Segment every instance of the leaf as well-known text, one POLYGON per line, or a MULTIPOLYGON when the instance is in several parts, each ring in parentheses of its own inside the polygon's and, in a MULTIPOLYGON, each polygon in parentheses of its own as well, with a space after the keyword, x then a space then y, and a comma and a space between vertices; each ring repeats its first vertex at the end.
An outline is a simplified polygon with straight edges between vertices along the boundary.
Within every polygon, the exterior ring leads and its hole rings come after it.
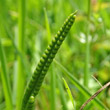
POLYGON ((74 100, 70 89, 65 79, 63 78, 62 78, 66 89, 69 96, 73 105, 73 110, 75 109, 74 100))

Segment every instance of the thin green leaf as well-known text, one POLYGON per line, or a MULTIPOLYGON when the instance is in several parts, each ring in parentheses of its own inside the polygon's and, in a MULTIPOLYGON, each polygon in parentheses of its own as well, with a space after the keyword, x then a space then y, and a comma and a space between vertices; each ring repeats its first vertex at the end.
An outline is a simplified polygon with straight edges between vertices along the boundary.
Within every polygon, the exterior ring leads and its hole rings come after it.
POLYGON ((73 105, 73 110, 75 109, 74 100, 70 89, 65 79, 63 78, 62 78, 66 89, 71 101, 73 105))
MULTIPOLYGON (((59 77, 59 75, 57 79, 58 82, 59 91, 60 91, 60 98, 61 98, 61 102, 63 107, 62 108, 63 110, 69 110, 67 109, 67 104, 66 104, 66 96, 64 95, 63 85, 59 77)), ((58 74, 57 74, 58 75, 58 74)))
POLYGON ((11 92, 11 88, 9 80, 8 71, 7 73, 6 59, 5 55, 4 50, 1 43, 1 37, 0 39, 0 62, 1 66, 0 64, 1 72, 1 78, 2 80, 4 93, 6 102, 6 109, 8 110, 12 110, 13 108, 12 99, 11 92))
MULTIPOLYGON (((25 32, 25 0, 19 0, 19 8, 18 6, 19 11, 18 24, 19 30, 18 45, 18 49, 22 54, 23 56, 24 54, 24 46, 25 32)), ((16 110, 20 110, 21 106, 21 102, 24 91, 25 83, 25 77, 24 70, 23 66, 22 61, 19 56, 18 59, 18 66, 17 81, 17 92, 16 90, 17 94, 16 109, 16 110)))
MULTIPOLYGON (((56 87, 56 76, 53 70, 53 66, 54 67, 52 63, 50 75, 51 79, 50 86, 51 91, 50 95, 51 99, 51 110, 56 110, 56 95, 55 91, 56 87)), ((49 43, 51 39, 51 32, 48 18, 46 8, 44 8, 45 19, 45 23, 47 32, 48 42, 49 43)))
POLYGON ((45 20, 46 27, 48 38, 48 44, 50 42, 51 38, 51 34, 49 22, 47 14, 46 8, 44 8, 45 20))

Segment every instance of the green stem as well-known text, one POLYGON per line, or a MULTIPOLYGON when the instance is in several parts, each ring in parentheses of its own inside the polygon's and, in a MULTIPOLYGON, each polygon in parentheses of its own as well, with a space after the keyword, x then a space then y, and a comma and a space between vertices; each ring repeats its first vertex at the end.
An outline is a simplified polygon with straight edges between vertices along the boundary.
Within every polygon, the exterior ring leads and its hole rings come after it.
POLYGON ((90 20, 91 8, 91 0, 88 0, 88 20, 90 20))
MULTIPOLYGON (((38 94, 40 94, 42 106, 42 110, 49 110, 49 105, 48 100, 44 91, 43 90, 38 94)), ((46 87, 44 90, 47 89, 46 87)), ((50 90, 50 87, 49 88, 50 90)))
MULTIPOLYGON (((19 16, 18 21, 19 31, 18 46, 19 51, 23 54, 21 55, 24 55, 24 45, 25 31, 25 0, 19 0, 19 16)), ((18 68, 17 79, 18 77, 17 82, 17 104, 16 109, 19 110, 20 110, 21 104, 21 100, 24 92, 25 80, 25 76, 22 62, 19 56, 18 59, 18 68)))
POLYGON ((89 53, 90 49, 90 46, 88 36, 90 34, 87 34, 86 41, 86 53, 85 66, 84 79, 84 84, 87 88, 88 87, 89 79, 89 63, 90 51, 89 53))
POLYGON ((88 0, 88 15, 87 19, 88 21, 87 28, 88 26, 87 31, 86 44, 86 53, 85 66, 84 79, 84 84, 87 88, 88 87, 89 81, 89 73, 90 75, 89 71, 89 67, 90 59, 89 61, 90 57, 90 48, 89 35, 90 31, 89 27, 90 23, 89 25, 90 18, 91 6, 91 0, 88 0))
POLYGON ((56 76, 54 70, 53 72, 53 67, 54 67, 52 63, 51 72, 51 86, 50 84, 51 92, 51 110, 56 110, 56 101, 55 103, 56 95, 55 91, 56 89, 56 76))

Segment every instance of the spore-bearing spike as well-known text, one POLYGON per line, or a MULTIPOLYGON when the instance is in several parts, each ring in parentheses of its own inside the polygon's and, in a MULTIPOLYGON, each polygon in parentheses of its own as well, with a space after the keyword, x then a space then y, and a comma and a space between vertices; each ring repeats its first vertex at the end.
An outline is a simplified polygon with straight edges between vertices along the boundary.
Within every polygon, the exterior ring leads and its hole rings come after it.
MULTIPOLYGON (((57 44, 56 43, 55 48, 56 49, 52 50, 56 52, 59 48, 59 45, 57 44)), ((58 42, 57 41, 57 43, 58 43, 58 42)), ((53 52, 52 51, 52 53, 53 53, 53 52)))
POLYGON ((57 34, 57 36, 60 36, 61 35, 61 31, 58 31, 57 34))
POLYGON ((55 44, 57 40, 54 38, 52 40, 53 45, 54 44, 55 44))
POLYGON ((37 95, 39 90, 41 86, 46 73, 57 52, 60 47, 60 46, 65 38, 71 27, 75 19, 75 18, 74 14, 71 14, 66 20, 63 25, 57 33, 55 37, 54 37, 52 41, 42 56, 40 61, 39 62, 37 66, 36 71, 38 71, 38 73, 35 72, 32 76, 32 77, 27 87, 23 98, 22 105, 22 110, 24 110, 25 107, 26 109, 27 103, 29 103, 29 99, 32 94, 34 94, 35 97, 37 95))
POLYGON ((61 41, 60 39, 57 43, 57 44, 60 48, 60 46, 62 43, 62 42, 64 39, 61 41))
POLYGON ((64 39, 64 37, 60 36, 59 40, 62 42, 64 39))
POLYGON ((46 48, 45 53, 48 57, 49 53, 49 52, 46 48))
POLYGON ((45 61, 42 57, 40 60, 41 63, 45 63, 45 61))
POLYGON ((39 68, 43 67, 43 65, 40 61, 38 64, 39 68))
POLYGON ((47 55, 44 53, 42 57, 44 57, 42 58, 46 60, 47 59, 47 55))
POLYGON ((49 51, 53 50, 52 49, 50 45, 47 47, 48 52, 49 51))

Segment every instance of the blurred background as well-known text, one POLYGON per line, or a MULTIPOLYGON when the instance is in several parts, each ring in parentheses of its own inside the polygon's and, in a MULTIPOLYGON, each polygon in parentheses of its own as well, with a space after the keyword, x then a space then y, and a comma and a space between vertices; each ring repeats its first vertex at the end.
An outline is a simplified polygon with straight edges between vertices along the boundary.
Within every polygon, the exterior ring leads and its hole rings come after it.
MULTIPOLYGON (((78 79, 79 83, 83 85, 93 94, 101 87, 100 84, 103 85, 110 81, 110 0, 48 0, 29 0, 21 2, 16 0, 0 0, 0 40, 2 48, 4 54, 6 67, 3 72, 7 69, 7 74, 11 89, 12 99, 14 106, 19 105, 18 103, 22 95, 27 83, 35 69, 37 62, 38 64, 39 59, 54 35, 55 35, 62 25, 65 19, 72 13, 76 10, 78 10, 75 22, 70 31, 66 39, 57 54, 55 60, 57 61, 67 69, 74 77, 78 79)), ((65 110, 62 105, 65 104, 67 110, 74 110, 67 92, 62 81, 62 77, 64 77, 68 84, 70 88, 75 102, 76 110, 78 110, 81 106, 87 99, 79 90, 79 89, 72 84, 70 80, 64 75, 62 70, 53 62, 46 76, 41 89, 37 97, 35 104, 35 110, 65 110), (67 104, 62 103, 64 99, 67 104)), ((98 97, 109 109, 110 107, 110 89, 106 88, 98 97)), ((5 97, 3 81, 2 75, 0 75, 0 110, 4 110, 5 106, 5 97)), ((86 106, 85 110, 102 110, 97 108, 92 102, 86 106)), ((0 68, 0 74, 2 74, 2 65, 0 68)), ((2 54, 1 50, 0 54, 2 54)))

